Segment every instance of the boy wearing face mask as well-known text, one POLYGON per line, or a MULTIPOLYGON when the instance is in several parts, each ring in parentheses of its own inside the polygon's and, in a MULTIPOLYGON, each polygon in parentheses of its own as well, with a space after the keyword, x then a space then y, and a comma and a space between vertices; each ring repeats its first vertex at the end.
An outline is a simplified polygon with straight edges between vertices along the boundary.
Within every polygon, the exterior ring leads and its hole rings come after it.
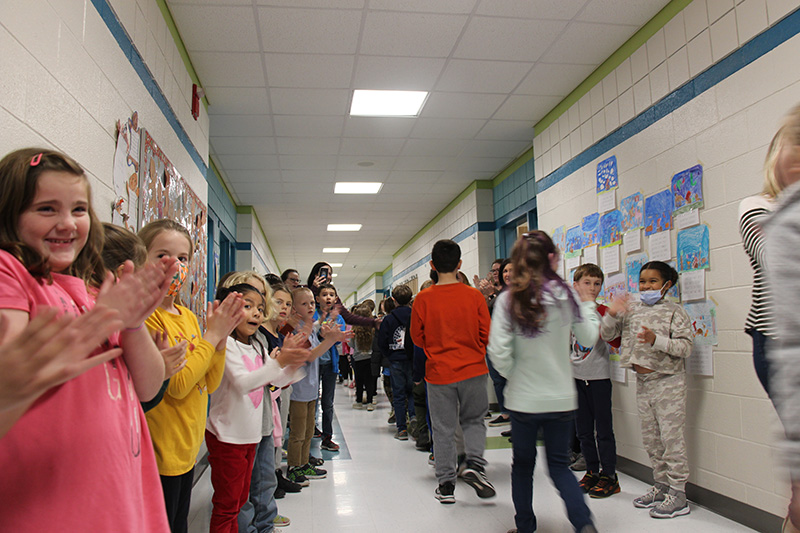
POLYGON ((649 508, 652 518, 671 518, 690 513, 684 490, 689 472, 684 433, 687 389, 686 381, 685 358, 692 354, 693 332, 689 318, 682 306, 662 299, 667 291, 677 282, 678 274, 671 266, 659 261, 650 261, 641 268, 639 285, 641 301, 629 303, 626 297, 613 299, 601 322, 600 334, 602 339, 609 341, 621 335, 622 341, 620 365, 625 368, 633 368, 637 377, 637 403, 642 429, 643 442, 652 463, 655 484, 649 491, 632 502, 636 508, 649 508))

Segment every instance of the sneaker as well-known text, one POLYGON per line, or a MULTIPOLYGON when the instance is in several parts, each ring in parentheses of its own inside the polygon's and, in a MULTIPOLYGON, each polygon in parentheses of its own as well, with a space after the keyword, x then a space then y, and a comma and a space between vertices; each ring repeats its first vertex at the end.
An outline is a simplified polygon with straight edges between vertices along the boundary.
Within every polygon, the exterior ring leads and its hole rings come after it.
POLYGON ((490 420, 492 417, 491 413, 487 411, 485 415, 484 416, 484 420, 490 420))
POLYGON ((431 452, 429 455, 428 460, 428 464, 431 466, 435 466, 435 461, 434 454, 431 452))
POLYGON ((494 497, 496 492, 493 486, 488 480, 483 467, 473 463, 469 463, 462 473, 462 479, 475 489, 476 493, 479 497, 484 499, 494 497))
POLYGON ((652 487, 647 493, 633 500, 633 505, 638 508, 652 508, 665 499, 665 486, 660 486, 657 484, 652 487))
POLYGON ((313 438, 322 438, 322 433, 318 427, 316 426, 315 426, 313 438))
POLYGON ((275 527, 284 527, 288 526, 292 523, 291 522, 289 518, 281 515, 277 515, 274 520, 273 522, 275 527))
POLYGON ((373 403, 368 403, 366 409, 368 411, 374 411, 375 407, 375 404, 373 403))
POLYGON ((408 439, 408 431, 406 430, 399 430, 395 433, 394 437, 395 439, 403 441, 407 441, 408 439))
POLYGON ((420 451, 426 452, 430 452, 431 448, 431 444, 429 439, 418 439, 416 443, 415 444, 415 448, 420 451))
POLYGON ((387 421, 388 424, 395 424, 396 422, 396 417, 394 411, 392 410, 389 417, 387 421))
POLYGON ((274 498, 277 499, 281 499, 285 497, 286 493, 286 491, 280 487, 276 487, 275 491, 274 492, 274 498))
POLYGON ((353 389, 355 388, 355 384, 354 381, 350 381, 349 385, 348 383, 348 388, 353 389))
POLYGON ((340 448, 338 444, 333 441, 331 437, 323 439, 320 445, 321 449, 334 452, 338 452, 340 448))
POLYGON ((584 493, 589 493, 591 489, 597 485, 600 479, 599 474, 590 472, 587 472, 579 482, 580 487, 584 493))
POLYGON ((352 409, 363 410, 365 405, 360 402, 354 402, 352 406, 354 408, 352 409))
POLYGON ((509 438, 513 435, 512 434, 511 430, 505 430, 507 431, 502 431, 500 435, 503 437, 508 438, 509 438))
POLYGON ((601 474, 597 483, 587 492, 591 498, 605 498, 620 492, 620 488, 617 475, 615 474, 613 478, 604 474, 601 474))
POLYGON ((290 467, 287 474, 287 479, 292 482, 301 486, 302 487, 306 487, 310 485, 308 478, 303 474, 303 467, 290 467))
POLYGON ((325 461, 321 458, 318 458, 312 455, 309 455, 308 462, 310 464, 315 467, 318 467, 323 465, 325 461))
POLYGON ((654 518, 672 518, 689 514, 690 510, 685 493, 670 489, 664 496, 663 500, 650 510, 650 516, 654 518))
POLYGON ((447 482, 438 486, 435 491, 435 496, 438 501, 443 504, 455 504, 455 499, 454 494, 455 484, 451 482, 447 482))
POLYGON ((306 478, 315 480, 318 479, 322 479, 326 478, 327 471, 323 469, 317 468, 307 463, 307 464, 300 468, 302 473, 306 478))
POLYGON ((488 427, 498 427, 503 426, 510 425, 510 417, 504 416, 501 414, 494 419, 488 422, 488 427))
POLYGON ((287 493, 297 493, 301 491, 302 487, 303 486, 284 477, 281 470, 277 470, 276 473, 278 488, 282 490, 287 493))
POLYGON ((457 477, 463 477, 463 474, 467 467, 466 457, 465 453, 457 456, 457 465, 456 469, 457 477))
POLYGON ((576 460, 570 465, 570 469, 574 471, 586 471, 587 467, 585 459, 581 453, 576 460))

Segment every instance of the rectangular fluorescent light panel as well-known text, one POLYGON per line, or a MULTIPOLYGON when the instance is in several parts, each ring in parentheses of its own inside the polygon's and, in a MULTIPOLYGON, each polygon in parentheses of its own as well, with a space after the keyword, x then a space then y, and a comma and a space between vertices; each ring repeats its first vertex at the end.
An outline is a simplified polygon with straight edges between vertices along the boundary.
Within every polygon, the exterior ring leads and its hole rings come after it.
POLYGON ((327 263, 333 268, 339 268, 343 266, 343 264, 341 263, 327 263))
POLYGON ((383 183, 379 182, 336 182, 334 192, 336 194, 376 194, 381 190, 383 183))
POLYGON ((350 113, 351 116, 378 116, 382 117, 397 116, 418 116, 428 94, 424 91, 369 90, 354 90, 350 113))
POLYGON ((327 231, 332 232, 351 232, 358 231, 362 228, 362 224, 327 224, 327 231))
POLYGON ((349 253, 350 249, 351 248, 323 248, 323 253, 349 253))

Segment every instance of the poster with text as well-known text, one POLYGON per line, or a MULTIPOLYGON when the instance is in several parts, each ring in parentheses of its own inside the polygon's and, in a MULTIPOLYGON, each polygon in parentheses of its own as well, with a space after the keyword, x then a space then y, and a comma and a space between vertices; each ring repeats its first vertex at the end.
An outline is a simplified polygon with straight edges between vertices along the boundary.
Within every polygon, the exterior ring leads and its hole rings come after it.
POLYGON ((671 193, 668 189, 645 198, 645 235, 649 236, 655 233, 667 230, 672 229, 672 208, 673 206, 671 193))
POLYGON ((600 219, 600 244, 601 248, 605 248, 619 244, 622 242, 622 213, 618 210, 613 210, 604 214, 600 219))
POLYGON ((717 336, 716 309, 714 302, 706 300, 701 302, 684 304, 684 308, 689 316, 690 321, 692 325, 694 336, 694 343, 704 345, 717 345, 718 341, 717 336))
POLYGON ((568 257, 573 257, 581 254, 583 234, 580 226, 575 226, 566 230, 566 240, 565 255, 568 257))
POLYGON ((709 230, 707 225, 701 224, 678 232, 677 237, 677 255, 679 272, 704 269, 710 268, 709 255, 709 230))
POLYGON ((626 258, 626 270, 627 292, 633 294, 639 294, 639 282, 640 272, 643 265, 648 262, 648 257, 646 253, 641 253, 637 254, 631 255, 626 258))
POLYGON ((598 163, 596 176, 597 176, 596 192, 601 193, 609 191, 618 187, 618 182, 617 161, 615 156, 611 156, 611 157, 598 163))
POLYGON ((594 213, 583 218, 581 223, 582 237, 582 247, 586 247, 600 244, 599 233, 599 213, 594 213))
POLYGON ((674 175, 671 182, 671 189, 673 200, 673 211, 676 213, 682 213, 689 210, 703 207, 702 179, 703 171, 701 165, 697 165, 674 175))
POLYGON ((635 229, 640 228, 644 226, 644 199, 642 193, 638 192, 623 199, 620 204, 620 210, 622 218, 622 231, 625 232, 635 229))

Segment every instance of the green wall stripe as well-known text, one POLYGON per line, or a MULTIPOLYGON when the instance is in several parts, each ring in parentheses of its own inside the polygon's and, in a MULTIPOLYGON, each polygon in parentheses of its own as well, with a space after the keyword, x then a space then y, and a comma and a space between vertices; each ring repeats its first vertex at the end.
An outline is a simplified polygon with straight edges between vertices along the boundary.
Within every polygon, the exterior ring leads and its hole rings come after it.
MULTIPOLYGON (((202 88, 202 84, 195 70, 173 18, 165 0, 155 0, 161 12, 165 22, 171 34, 180 54, 186 69, 193 83, 202 88)), ((209 103, 205 95, 202 99, 204 105, 207 111, 209 103)))

